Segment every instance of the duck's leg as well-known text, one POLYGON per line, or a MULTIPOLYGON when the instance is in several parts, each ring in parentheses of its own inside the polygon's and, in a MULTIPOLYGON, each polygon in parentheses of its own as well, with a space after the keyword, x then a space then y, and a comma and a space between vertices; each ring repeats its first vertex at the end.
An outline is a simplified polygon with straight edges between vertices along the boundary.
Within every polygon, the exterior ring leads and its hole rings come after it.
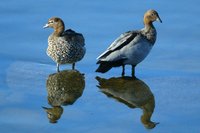
POLYGON ((132 77, 135 78, 135 66, 137 65, 132 65, 132 77))
POLYGON ((59 64, 57 62, 57 72, 60 72, 59 68, 59 64))
POLYGON ((76 69, 75 68, 75 63, 73 63, 72 66, 72 70, 76 69))
POLYGON ((124 77, 125 73, 125 65, 122 65, 122 75, 121 73, 122 77, 124 77))

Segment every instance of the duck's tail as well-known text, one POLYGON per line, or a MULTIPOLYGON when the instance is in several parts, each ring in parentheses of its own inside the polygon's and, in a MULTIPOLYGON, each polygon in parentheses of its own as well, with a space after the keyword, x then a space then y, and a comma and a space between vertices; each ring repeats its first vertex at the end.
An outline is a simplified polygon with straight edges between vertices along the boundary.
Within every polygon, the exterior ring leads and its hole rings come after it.
POLYGON ((113 67, 111 63, 109 62, 104 61, 100 61, 96 63, 100 64, 98 68, 97 67, 96 72, 99 72, 104 73, 108 71, 113 67))
POLYGON ((108 71, 113 67, 117 67, 122 66, 125 59, 119 59, 121 60, 113 61, 102 61, 100 60, 96 63, 99 64, 100 64, 96 71, 97 72, 99 72, 104 73, 108 71))

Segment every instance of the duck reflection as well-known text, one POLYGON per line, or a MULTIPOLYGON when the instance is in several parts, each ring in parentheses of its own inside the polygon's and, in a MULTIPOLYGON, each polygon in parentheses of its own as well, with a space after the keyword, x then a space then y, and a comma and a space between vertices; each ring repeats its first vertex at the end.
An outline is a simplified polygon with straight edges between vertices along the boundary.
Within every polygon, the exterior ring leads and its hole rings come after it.
POLYGON ((50 123, 57 123, 57 120, 60 119, 61 116, 63 112, 63 108, 60 106, 54 106, 51 108, 44 107, 42 108, 46 111, 47 115, 48 118, 50 123))
POLYGON ((99 78, 101 77, 96 77, 97 81, 98 79, 99 84, 98 86, 101 91, 109 97, 113 98, 120 102, 125 104, 126 105, 131 108, 141 108, 143 111, 143 113, 141 117, 141 121, 144 126, 149 129, 151 129, 155 127, 158 123, 153 122, 151 121, 151 117, 154 111, 155 105, 155 101, 154 96, 147 84, 146 84, 141 80, 136 78, 136 79, 131 78, 133 77, 116 77, 118 78, 113 77, 109 79, 99 78))
POLYGON ((56 123, 58 119, 60 119, 61 116, 63 112, 63 107, 61 106, 71 105, 81 96, 85 87, 85 81, 84 74, 81 74, 79 71, 75 70, 65 70, 57 73, 51 74, 50 74, 46 82, 46 86, 48 94, 48 97, 47 97, 49 105, 51 105, 51 108, 43 107, 43 108, 47 113, 48 118, 51 123, 56 123))

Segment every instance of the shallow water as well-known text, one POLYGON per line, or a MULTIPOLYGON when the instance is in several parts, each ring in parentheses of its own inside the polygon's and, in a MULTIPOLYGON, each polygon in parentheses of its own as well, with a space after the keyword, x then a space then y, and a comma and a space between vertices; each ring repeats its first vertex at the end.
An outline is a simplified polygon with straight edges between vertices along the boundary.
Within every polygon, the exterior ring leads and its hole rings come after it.
MULTIPOLYGON (((81 2, 77 0, 71 1, 48 1, 36 2, 32 0, 4 1, 3 0, 0 5, 1 18, 0 23, 1 30, 0 35, 1 40, 0 59, 0 66, 1 70, 0 75, 0 128, 2 133, 6 132, 10 133, 14 132, 19 133, 26 132, 33 133, 37 132, 40 133, 47 132, 51 133, 58 132, 60 133, 65 132, 77 133, 81 132, 94 133, 102 132, 107 133, 113 132, 117 133, 146 132, 151 131, 160 133, 179 132, 183 133, 194 132, 192 133, 200 132, 200 128, 198 123, 200 119, 199 113, 200 107, 200 64, 199 59, 200 55, 199 38, 200 32, 198 28, 200 25, 200 18, 197 17, 200 11, 199 6, 200 2, 198 0, 190 1, 147 1, 113 1, 109 0, 105 2, 88 0, 81 2), (63 103, 56 109, 57 123, 50 123, 46 111, 42 107, 53 108, 48 99, 48 86, 47 82, 50 76, 56 72, 56 68, 55 63, 48 58, 45 52, 47 47, 47 37, 53 31, 50 29, 42 29, 43 26, 51 16, 59 16, 65 21, 66 26, 84 34, 86 41, 87 52, 84 59, 76 65, 77 70, 84 75, 79 89, 78 94, 70 104, 63 103), (94 72, 97 67, 96 63, 96 57, 105 50, 112 41, 123 32, 133 29, 139 29, 143 26, 142 21, 143 13, 150 8, 156 9, 159 13, 163 23, 154 23, 157 29, 158 35, 157 41, 149 56, 136 68, 136 74, 142 84, 140 88, 131 81, 131 87, 128 87, 122 83, 130 84, 128 80, 120 81, 115 81, 114 85, 104 87, 103 91, 95 77, 98 76, 104 79, 108 79, 120 76, 121 68, 115 68, 105 74, 100 74, 94 72), (146 110, 150 116, 152 122, 160 123, 151 129, 147 129, 141 117, 146 110), (140 93, 144 88, 148 92, 140 93), (117 82, 120 84, 118 88, 115 86, 117 82), (101 93, 106 91, 106 95, 101 93)), ((63 94, 64 100, 67 96, 78 93, 73 91, 65 97, 65 88, 69 87, 64 84, 64 92, 57 92, 63 94)), ((56 78, 55 83, 52 79, 53 86, 60 87, 56 84, 63 81, 56 78)), ((62 65, 61 70, 71 69, 71 65, 62 65)), ((126 66, 126 75, 130 77, 130 67, 126 66)), ((56 90, 52 94, 57 94, 56 90)))

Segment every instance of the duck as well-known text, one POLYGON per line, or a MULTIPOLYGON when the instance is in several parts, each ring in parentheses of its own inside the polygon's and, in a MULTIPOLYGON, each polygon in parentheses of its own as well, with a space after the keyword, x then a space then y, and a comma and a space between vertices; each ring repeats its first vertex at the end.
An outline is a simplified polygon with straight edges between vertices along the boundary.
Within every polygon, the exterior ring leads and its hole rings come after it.
POLYGON ((108 71, 112 68, 114 67, 118 67, 122 66, 122 71, 121 75, 124 76, 125 74, 125 65, 131 65, 132 67, 132 77, 135 78, 135 69, 136 65, 143 61, 149 53, 154 45, 156 41, 157 32, 153 24, 154 21, 158 21, 162 24, 162 21, 157 11, 153 9, 151 9, 145 12, 143 20, 144 24, 144 28, 140 30, 136 30, 128 31, 122 34, 113 42, 111 44, 107 49, 107 50, 97 57, 97 64, 99 64, 98 69, 97 67, 96 72, 104 73, 108 71))
POLYGON ((72 64, 72 70, 76 69, 75 68, 75 63, 81 60, 84 56, 86 51, 85 44, 85 40, 82 34, 80 33, 75 32, 74 30, 70 29, 65 30, 65 25, 62 19, 58 17, 53 17, 49 19, 48 22, 43 28, 53 28, 54 30, 54 31, 48 38, 48 46, 46 52, 49 57, 57 64, 57 72, 61 71, 59 69, 60 64, 72 64))

